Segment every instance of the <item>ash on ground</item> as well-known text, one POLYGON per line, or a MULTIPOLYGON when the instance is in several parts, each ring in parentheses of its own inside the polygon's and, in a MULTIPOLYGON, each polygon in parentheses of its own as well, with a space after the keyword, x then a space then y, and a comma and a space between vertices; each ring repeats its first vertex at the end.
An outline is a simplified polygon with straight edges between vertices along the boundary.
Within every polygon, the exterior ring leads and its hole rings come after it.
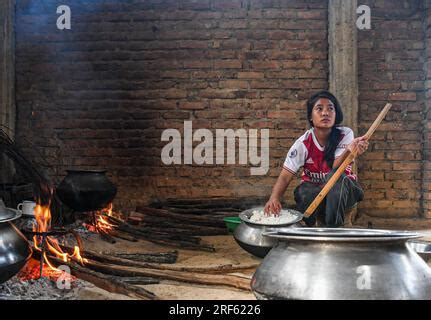
POLYGON ((70 289, 59 289, 56 282, 46 277, 42 277, 38 279, 21 280, 16 276, 8 281, 0 285, 0 300, 76 300, 79 295, 79 291, 84 287, 94 287, 94 285, 79 279, 72 281, 70 285, 70 289))

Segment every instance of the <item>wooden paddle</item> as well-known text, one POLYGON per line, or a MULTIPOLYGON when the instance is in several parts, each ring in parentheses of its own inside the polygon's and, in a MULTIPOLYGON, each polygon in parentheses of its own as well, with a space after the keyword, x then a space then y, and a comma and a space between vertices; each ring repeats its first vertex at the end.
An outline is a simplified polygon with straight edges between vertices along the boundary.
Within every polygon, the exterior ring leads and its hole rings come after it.
MULTIPOLYGON (((307 218, 313 214, 316 209, 343 173, 349 164, 351 164, 357 154, 357 150, 354 150, 354 152, 351 152, 348 156, 338 168, 333 175, 328 181, 324 187, 314 200, 306 210, 303 217, 307 218)), ((392 105, 393 104, 387 103, 367 132, 364 136, 368 137, 368 141, 369 140, 388 112, 392 105)))

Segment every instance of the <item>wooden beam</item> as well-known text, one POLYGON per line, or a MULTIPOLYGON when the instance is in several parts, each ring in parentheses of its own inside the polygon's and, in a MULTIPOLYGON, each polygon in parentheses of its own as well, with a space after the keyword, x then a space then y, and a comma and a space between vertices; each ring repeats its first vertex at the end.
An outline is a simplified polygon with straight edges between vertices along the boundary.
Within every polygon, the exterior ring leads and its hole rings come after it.
MULTIPOLYGON (((15 0, 2 0, 0 3, 0 124, 3 130, 14 140, 15 133, 16 109, 15 104, 15 35, 14 31, 15 9, 15 0)), ((3 155, 0 155, 0 182, 12 182, 12 178, 15 172, 13 162, 3 155)))
POLYGON ((357 134, 358 126, 358 75, 357 52, 357 31, 356 22, 357 16, 356 12, 357 6, 357 0, 329 0, 329 30, 328 34, 329 50, 329 90, 338 97, 343 108, 344 118, 344 124, 349 127, 357 134))
MULTIPOLYGON (((431 49, 431 35, 429 32, 425 32, 425 50, 424 72, 426 76, 425 87, 425 101, 422 112, 423 116, 422 132, 423 134, 422 167, 421 169, 422 173, 422 198, 421 205, 423 210, 422 217, 427 219, 431 219, 431 142, 429 138, 431 134, 431 65, 430 67, 431 57, 429 53, 431 49)), ((423 14, 423 30, 428 31, 431 26, 431 2, 425 0, 422 4, 424 9, 423 14)))
MULTIPOLYGON (((344 116, 343 124, 353 130, 357 136, 358 132, 358 79, 357 34, 356 19, 357 21, 357 0, 329 0, 328 15, 329 25, 328 32, 329 54, 329 89, 339 100, 341 104, 344 116)), ((355 220, 357 213, 356 207, 346 218, 346 222, 348 226, 355 220)), ((356 165, 353 170, 356 172, 356 165)))

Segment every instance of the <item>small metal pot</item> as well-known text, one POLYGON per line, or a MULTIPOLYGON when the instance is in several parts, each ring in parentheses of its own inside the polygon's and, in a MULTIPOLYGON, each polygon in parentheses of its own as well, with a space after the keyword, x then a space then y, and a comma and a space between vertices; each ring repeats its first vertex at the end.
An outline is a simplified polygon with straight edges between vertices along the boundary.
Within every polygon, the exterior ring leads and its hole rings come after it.
POLYGON ((265 235, 279 241, 265 258, 253 276, 251 284, 254 293, 258 299, 282 299, 363 300, 387 299, 392 300, 415 299, 431 299, 431 270, 428 266, 407 243, 407 240, 419 237, 417 233, 383 230, 353 229, 334 229, 305 228, 301 229, 286 229, 268 233, 265 235))
POLYGON ((15 227, 11 221, 18 219, 22 214, 18 211, 10 208, 6 208, 2 200, 0 200, 0 283, 6 282, 8 280, 19 272, 30 258, 32 254, 32 249, 29 243, 23 234, 15 227))
POLYGON ((263 235, 266 232, 276 231, 280 228, 299 227, 301 226, 297 222, 302 219, 302 213, 289 209, 288 212, 295 217, 288 223, 276 225, 268 225, 252 222, 249 220, 254 210, 263 210, 263 206, 242 211, 239 216, 242 222, 235 230, 233 236, 237 243, 246 251, 257 257, 261 258, 265 257, 275 244, 276 244, 277 240, 263 235))

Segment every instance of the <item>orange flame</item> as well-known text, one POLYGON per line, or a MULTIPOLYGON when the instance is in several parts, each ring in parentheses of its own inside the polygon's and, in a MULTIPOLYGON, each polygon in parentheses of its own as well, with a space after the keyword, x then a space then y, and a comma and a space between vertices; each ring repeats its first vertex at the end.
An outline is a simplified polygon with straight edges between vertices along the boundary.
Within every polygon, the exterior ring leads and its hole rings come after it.
POLYGON ((111 202, 107 207, 96 212, 95 211, 96 226, 86 225, 87 229, 93 232, 96 232, 101 231, 107 233, 108 233, 118 226, 118 225, 109 221, 106 217, 106 216, 115 218, 116 220, 123 221, 121 214, 113 211, 113 205, 111 202))
MULTIPOLYGON (((82 264, 88 262, 86 259, 82 258, 79 247, 77 246, 74 247, 74 253, 71 255, 63 251, 60 246, 57 240, 51 236, 47 236, 45 244, 47 250, 52 253, 58 258, 65 262, 68 262, 72 260, 76 261, 82 264)), ((47 232, 51 230, 51 214, 49 206, 42 206, 37 204, 34 210, 36 220, 37 224, 33 226, 33 231, 41 233, 43 232, 47 232)), ((42 242, 43 240, 41 236, 35 235, 33 239, 35 250, 42 251, 42 242)), ((54 267, 47 257, 46 253, 44 253, 44 260, 53 271, 62 272, 62 271, 54 267)))

